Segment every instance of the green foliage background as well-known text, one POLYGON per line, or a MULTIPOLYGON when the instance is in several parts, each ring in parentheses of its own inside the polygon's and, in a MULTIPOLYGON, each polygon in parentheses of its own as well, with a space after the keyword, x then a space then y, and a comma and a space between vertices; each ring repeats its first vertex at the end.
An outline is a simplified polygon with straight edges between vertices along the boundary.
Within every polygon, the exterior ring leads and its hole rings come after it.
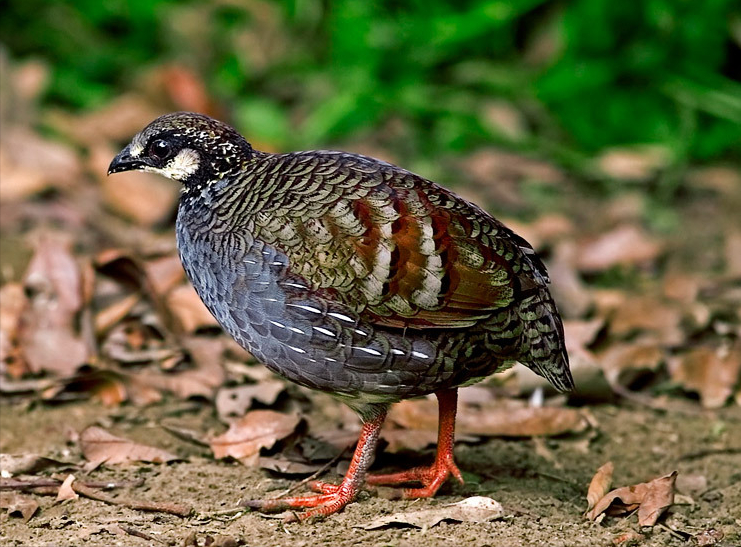
POLYGON ((211 0, 204 2, 97 0, 8 0, 0 24, 3 41, 14 58, 39 57, 49 61, 54 75, 46 100, 72 109, 87 109, 102 104, 131 87, 142 72, 156 64, 175 61, 195 69, 218 100, 229 106, 234 121, 248 134, 279 149, 309 147, 371 132, 383 132, 391 120, 401 120, 404 131, 397 144, 411 154, 434 154, 466 150, 491 141, 517 149, 539 152, 573 165, 608 146, 658 143, 670 149, 674 164, 734 158, 741 152, 741 4, 736 0, 559 0, 409 0, 405 1, 323 0, 211 0), (504 101, 522 114, 523 130, 512 134, 489 122, 485 111, 493 101, 504 101))

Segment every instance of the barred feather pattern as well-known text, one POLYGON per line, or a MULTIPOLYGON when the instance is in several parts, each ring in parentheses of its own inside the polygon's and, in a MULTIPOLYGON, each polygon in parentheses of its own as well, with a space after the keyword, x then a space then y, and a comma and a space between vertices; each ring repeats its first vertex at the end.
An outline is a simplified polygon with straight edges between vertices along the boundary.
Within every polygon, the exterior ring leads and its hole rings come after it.
POLYGON ((177 221, 178 244, 185 269, 206 306, 235 339, 273 370, 302 385, 333 393, 361 412, 363 408, 472 383, 519 360, 562 390, 572 389, 561 319, 549 291, 547 271, 529 244, 484 211, 434 183, 388 163, 358 155, 327 150, 274 155, 251 151, 238 175, 221 177, 182 194, 177 221))

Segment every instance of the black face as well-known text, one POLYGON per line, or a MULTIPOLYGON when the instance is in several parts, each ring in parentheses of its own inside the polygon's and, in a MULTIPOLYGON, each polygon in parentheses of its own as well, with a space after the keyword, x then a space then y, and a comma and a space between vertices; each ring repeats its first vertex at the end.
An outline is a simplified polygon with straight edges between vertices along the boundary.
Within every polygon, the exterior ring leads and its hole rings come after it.
POLYGON ((113 160, 108 170, 109 174, 132 170, 143 170, 157 173, 181 182, 187 187, 206 185, 214 181, 238 172, 252 156, 252 149, 243 137, 228 125, 203 115, 183 112, 163 116, 155 120, 132 139, 131 143, 122 150, 113 160))

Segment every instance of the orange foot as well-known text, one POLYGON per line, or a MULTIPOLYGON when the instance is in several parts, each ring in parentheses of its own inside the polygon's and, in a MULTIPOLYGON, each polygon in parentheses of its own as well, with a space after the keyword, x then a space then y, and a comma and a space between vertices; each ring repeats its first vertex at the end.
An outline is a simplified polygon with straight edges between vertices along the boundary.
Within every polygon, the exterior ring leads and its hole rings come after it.
POLYGON ((419 483, 424 485, 420 488, 405 488, 402 492, 403 498, 424 498, 434 496, 439 489, 451 475, 457 479, 459 483, 464 484, 460 471, 451 457, 441 462, 437 460, 432 466, 414 468, 407 471, 385 474, 371 474, 366 479, 367 483, 373 485, 397 485, 411 483, 419 483))
POLYGON ((454 429, 457 401, 457 390, 452 390, 436 392, 439 404, 439 425, 437 453, 435 463, 427 467, 418 467, 407 471, 387 474, 372 474, 367 477, 366 482, 372 485, 396 485, 408 483, 420 483, 424 486, 420 488, 409 488, 402 490, 403 498, 417 498, 432 497, 447 479, 452 474, 462 485, 464 482, 459 469, 455 463, 453 454, 454 434, 454 429))
POLYGON ((355 499, 359 489, 355 489, 344 481, 341 485, 326 485, 334 487, 332 492, 322 493, 318 495, 311 495, 281 498, 272 500, 250 500, 242 502, 242 505, 265 512, 277 512, 286 510, 311 508, 311 510, 291 514, 285 518, 285 522, 294 522, 303 521, 315 517, 323 517, 338 512, 355 499))
POLYGON ((311 509, 298 513, 294 513, 285 518, 285 522, 293 522, 302 521, 315 517, 323 517, 340 511, 349 503, 354 500, 363 485, 367 469, 373 458, 381 426, 385 418, 385 407, 372 420, 365 422, 356 448, 347 473, 340 485, 334 485, 317 481, 309 484, 310 489, 320 494, 316 495, 289 497, 270 500, 244 500, 241 505, 265 512, 275 512, 293 509, 311 509))

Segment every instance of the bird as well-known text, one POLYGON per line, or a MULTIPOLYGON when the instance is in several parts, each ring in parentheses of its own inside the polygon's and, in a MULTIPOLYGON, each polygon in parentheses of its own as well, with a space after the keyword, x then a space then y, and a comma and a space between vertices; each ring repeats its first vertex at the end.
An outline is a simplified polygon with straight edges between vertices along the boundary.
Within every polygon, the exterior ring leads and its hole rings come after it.
POLYGON ((160 116, 135 135, 110 164, 108 174, 134 170, 157 173, 181 183, 175 228, 178 251, 183 267, 200 298, 224 330, 270 370, 299 385, 328 393, 354 410, 363 424, 348 470, 339 485, 316 480, 308 484, 314 494, 243 502, 250 508, 263 511, 291 510, 288 522, 331 516, 356 499, 364 484, 402 486, 403 498, 431 497, 450 476, 464 483, 453 453, 458 388, 473 384, 520 361, 561 391, 573 390, 562 321, 549 289, 546 267, 528 242, 478 206, 433 182, 395 165, 363 155, 330 150, 271 153, 258 151, 232 126, 198 113, 176 112, 160 116), (396 473, 369 474, 383 422, 393 402, 435 394, 439 410, 438 444, 434 464, 396 473))

